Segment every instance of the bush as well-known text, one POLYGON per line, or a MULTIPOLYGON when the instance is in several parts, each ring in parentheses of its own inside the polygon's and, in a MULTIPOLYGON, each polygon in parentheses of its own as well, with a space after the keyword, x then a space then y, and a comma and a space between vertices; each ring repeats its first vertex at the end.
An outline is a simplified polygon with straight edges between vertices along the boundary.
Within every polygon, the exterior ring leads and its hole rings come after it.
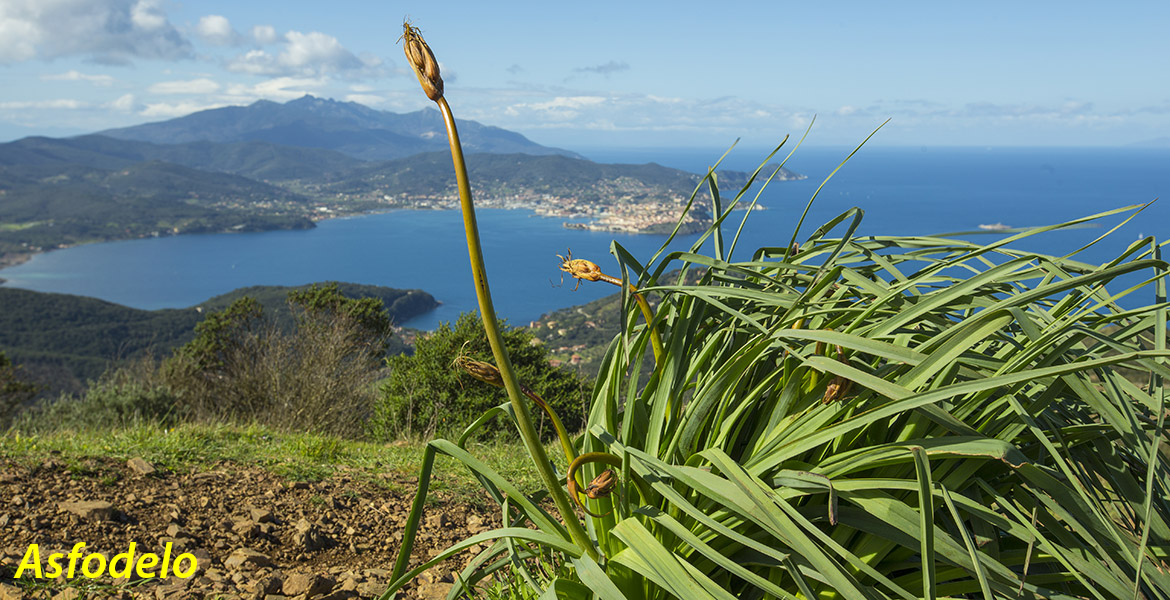
MULTIPOLYGON (((391 371, 383 386, 369 430, 376 439, 396 439, 406 436, 427 437, 460 431, 489 409, 508 401, 504 391, 480 382, 453 366, 454 359, 460 355, 494 363, 479 313, 474 311, 460 315, 454 326, 444 321, 434 333, 417 338, 414 356, 394 356, 387 361, 391 371)), ((583 424, 587 390, 581 377, 570 371, 549 366, 546 348, 538 343, 526 328, 509 328, 502 322, 506 345, 519 380, 538 394, 558 413, 568 430, 577 431, 583 424)), ((514 426, 508 421, 497 421, 488 425, 482 432, 489 436, 515 434, 514 426)), ((551 439, 555 432, 543 413, 534 407, 533 415, 544 438, 551 439)))
POLYGON ((90 383, 81 398, 63 395, 56 400, 36 407, 20 415, 14 422, 16 428, 24 432, 61 430, 112 429, 148 424, 169 427, 185 419, 186 412, 163 377, 158 364, 152 357, 147 356, 109 371, 97 380, 90 383))
POLYGON ((342 296, 334 284, 289 293, 289 304, 294 314, 295 329, 286 333, 267 318, 258 302, 245 296, 223 311, 210 315, 196 327, 196 338, 180 349, 166 365, 166 377, 197 420, 212 421, 258 422, 278 428, 325 432, 343 435, 359 435, 370 413, 376 393, 375 383, 382 374, 381 361, 391 331, 389 317, 377 299, 354 300, 342 296))

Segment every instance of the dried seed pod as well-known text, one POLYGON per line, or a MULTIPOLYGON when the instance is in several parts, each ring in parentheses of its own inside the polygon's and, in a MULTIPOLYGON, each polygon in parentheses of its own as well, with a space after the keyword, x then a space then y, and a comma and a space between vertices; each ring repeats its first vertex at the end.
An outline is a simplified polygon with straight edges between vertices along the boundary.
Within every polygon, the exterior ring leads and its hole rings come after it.
POLYGON ((420 31, 408 23, 404 23, 402 39, 404 43, 404 51, 408 62, 415 73, 427 97, 433 101, 437 101, 443 97, 443 82, 438 64, 431 50, 422 37, 420 31))
POLYGON ((489 363, 469 358, 461 355, 455 359, 455 365, 462 369, 476 379, 497 387, 504 387, 503 380, 497 367, 489 363))
POLYGON ((840 376, 835 376, 830 382, 826 389, 822 400, 824 404, 828 404, 844 397, 850 390, 852 383, 851 381, 840 376))
POLYGON ((590 482, 584 492, 587 497, 594 500, 609 496, 612 492, 616 485, 616 478, 613 469, 607 469, 590 482))

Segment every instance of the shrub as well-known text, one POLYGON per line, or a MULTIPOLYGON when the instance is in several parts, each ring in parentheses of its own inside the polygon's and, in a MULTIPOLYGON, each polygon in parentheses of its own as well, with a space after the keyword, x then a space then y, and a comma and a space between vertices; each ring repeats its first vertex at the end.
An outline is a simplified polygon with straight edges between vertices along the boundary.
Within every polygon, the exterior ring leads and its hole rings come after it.
POLYGON ((167 379, 197 419, 211 421, 259 422, 273 427, 358 436, 371 411, 390 328, 385 310, 376 299, 346 299, 333 284, 290 293, 288 302, 294 314, 295 330, 284 332, 267 318, 258 302, 244 296, 222 311, 210 315, 196 327, 196 338, 176 352, 166 365, 167 379))
MULTIPOLYGON (((444 321, 433 333, 418 336, 413 356, 401 355, 388 358, 390 373, 385 381, 370 424, 371 435, 378 439, 395 439, 405 436, 429 437, 436 433, 457 433, 490 409, 507 401, 504 392, 476 380, 453 365, 454 358, 461 355, 489 362, 493 361, 479 312, 472 311, 460 315, 454 325, 444 321)), ((509 328, 501 322, 513 366, 522 382, 537 393, 560 415, 569 431, 578 431, 583 423, 587 389, 579 376, 570 370, 549 366, 546 348, 537 342, 527 328, 509 328)), ((489 424, 480 432, 483 436, 514 435, 516 429, 510 422, 499 420, 489 424)), ((537 410, 534 414, 545 440, 556 435, 544 415, 537 410)))
POLYGON ((110 370, 90 383, 79 399, 65 394, 54 401, 41 404, 21 415, 15 422, 16 429, 27 432, 38 431, 106 429, 122 428, 142 425, 173 426, 185 418, 187 413, 163 378, 157 362, 153 357, 145 356, 110 370))

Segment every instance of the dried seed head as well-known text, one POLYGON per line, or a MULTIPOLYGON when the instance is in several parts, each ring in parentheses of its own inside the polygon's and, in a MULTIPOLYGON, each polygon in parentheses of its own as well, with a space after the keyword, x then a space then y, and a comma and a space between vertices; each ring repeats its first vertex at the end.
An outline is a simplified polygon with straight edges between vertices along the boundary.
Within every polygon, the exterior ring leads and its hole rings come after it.
POLYGON ((835 376, 830 382, 825 391, 822 401, 825 405, 841 399, 848 393, 852 385, 851 381, 840 376, 835 376))
POLYGON ((408 23, 403 23, 404 32, 401 38, 404 43, 404 49, 408 62, 415 73, 426 95, 433 101, 437 101, 443 97, 443 84, 438 63, 422 36, 419 30, 408 23))
POLYGON ((497 367, 489 363, 469 358, 465 356, 460 356, 455 359, 455 365, 462 369, 476 379, 497 387, 504 387, 503 380, 497 367))
POLYGON ((588 497, 595 500, 600 498, 609 496, 612 492, 616 485, 616 479, 613 469, 607 469, 599 475, 586 487, 585 494, 588 497))

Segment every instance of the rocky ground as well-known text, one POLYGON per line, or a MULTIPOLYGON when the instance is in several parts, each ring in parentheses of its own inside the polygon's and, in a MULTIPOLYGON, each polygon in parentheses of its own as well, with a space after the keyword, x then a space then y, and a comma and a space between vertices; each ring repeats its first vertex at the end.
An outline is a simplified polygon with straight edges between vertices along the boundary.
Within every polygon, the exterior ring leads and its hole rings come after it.
MULTIPOLYGON (((384 482, 338 474, 320 482, 292 482, 260 468, 224 463, 204 472, 172 473, 135 458, 127 463, 91 460, 79 466, 50 459, 31 467, 0 461, 0 600, 102 598, 172 600, 186 599, 327 600, 374 598, 386 590, 416 482, 407 476, 388 476, 384 482), (110 558, 127 550, 134 541, 137 554, 155 552, 161 557, 169 541, 174 556, 186 552, 196 557, 197 571, 190 577, 112 579, 109 575, 91 580, 76 572, 74 580, 35 579, 27 569, 18 581, 14 577, 31 544, 38 544, 42 566, 47 570, 49 553, 67 553, 78 542, 85 542, 84 554, 95 552, 110 558)), ((413 564, 468 536, 498 526, 499 515, 483 508, 442 498, 429 506, 415 548, 413 564)), ((446 598, 455 572, 471 557, 470 552, 421 575, 400 598, 446 598)))

